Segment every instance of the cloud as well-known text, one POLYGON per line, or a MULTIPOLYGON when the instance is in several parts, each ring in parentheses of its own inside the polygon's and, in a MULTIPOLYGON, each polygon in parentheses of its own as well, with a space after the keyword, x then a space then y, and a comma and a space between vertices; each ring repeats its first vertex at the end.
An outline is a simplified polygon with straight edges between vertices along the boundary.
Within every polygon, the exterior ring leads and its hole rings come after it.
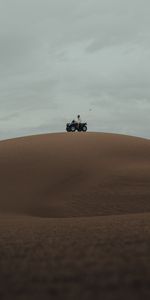
POLYGON ((5 115, 7 116, 0 117, 0 121, 9 121, 18 116, 20 114, 16 113, 11 113, 13 114, 5 115))

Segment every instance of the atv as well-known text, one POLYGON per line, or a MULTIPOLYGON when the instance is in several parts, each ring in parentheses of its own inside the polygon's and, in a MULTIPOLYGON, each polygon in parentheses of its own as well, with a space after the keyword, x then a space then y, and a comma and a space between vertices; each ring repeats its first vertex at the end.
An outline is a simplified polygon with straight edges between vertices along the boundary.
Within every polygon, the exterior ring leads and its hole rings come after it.
POLYGON ((86 132, 87 130, 87 125, 86 121, 85 123, 77 123, 74 119, 71 123, 67 123, 66 126, 66 131, 69 132, 75 132, 76 130, 82 132, 80 131, 86 132))

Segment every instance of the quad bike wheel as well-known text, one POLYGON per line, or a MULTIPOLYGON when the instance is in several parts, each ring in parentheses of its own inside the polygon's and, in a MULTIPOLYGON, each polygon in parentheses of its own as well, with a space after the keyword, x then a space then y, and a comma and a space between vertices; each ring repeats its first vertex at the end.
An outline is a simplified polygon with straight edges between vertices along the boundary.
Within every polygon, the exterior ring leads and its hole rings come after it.
POLYGON ((87 126, 85 124, 82 129, 82 131, 86 132, 87 130, 87 126))
POLYGON ((67 130, 65 131, 70 132, 70 129, 68 128, 65 129, 67 130))
POLYGON ((75 126, 71 126, 71 128, 70 128, 73 133, 76 129, 75 126))

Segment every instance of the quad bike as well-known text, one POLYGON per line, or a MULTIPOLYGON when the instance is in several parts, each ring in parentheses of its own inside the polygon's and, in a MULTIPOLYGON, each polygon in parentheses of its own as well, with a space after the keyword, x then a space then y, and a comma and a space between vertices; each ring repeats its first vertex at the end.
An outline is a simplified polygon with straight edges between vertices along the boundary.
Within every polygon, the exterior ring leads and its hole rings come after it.
POLYGON ((71 123, 67 123, 66 126, 66 131, 69 132, 75 132, 77 129, 77 131, 81 131, 86 132, 87 130, 87 125, 86 121, 85 123, 77 123, 77 122, 73 120, 71 123))

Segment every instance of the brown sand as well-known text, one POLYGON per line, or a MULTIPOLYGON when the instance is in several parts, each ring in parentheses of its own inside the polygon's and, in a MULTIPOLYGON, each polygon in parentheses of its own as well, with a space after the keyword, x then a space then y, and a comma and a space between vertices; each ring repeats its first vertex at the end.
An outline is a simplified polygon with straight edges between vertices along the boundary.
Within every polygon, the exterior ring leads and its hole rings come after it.
POLYGON ((126 136, 110 134, 88 133, 63 133, 34 136, 9 140, 0 142, 0 212, 0 299, 51 299, 128 299, 150 299, 150 294, 150 159, 150 140, 126 136))

